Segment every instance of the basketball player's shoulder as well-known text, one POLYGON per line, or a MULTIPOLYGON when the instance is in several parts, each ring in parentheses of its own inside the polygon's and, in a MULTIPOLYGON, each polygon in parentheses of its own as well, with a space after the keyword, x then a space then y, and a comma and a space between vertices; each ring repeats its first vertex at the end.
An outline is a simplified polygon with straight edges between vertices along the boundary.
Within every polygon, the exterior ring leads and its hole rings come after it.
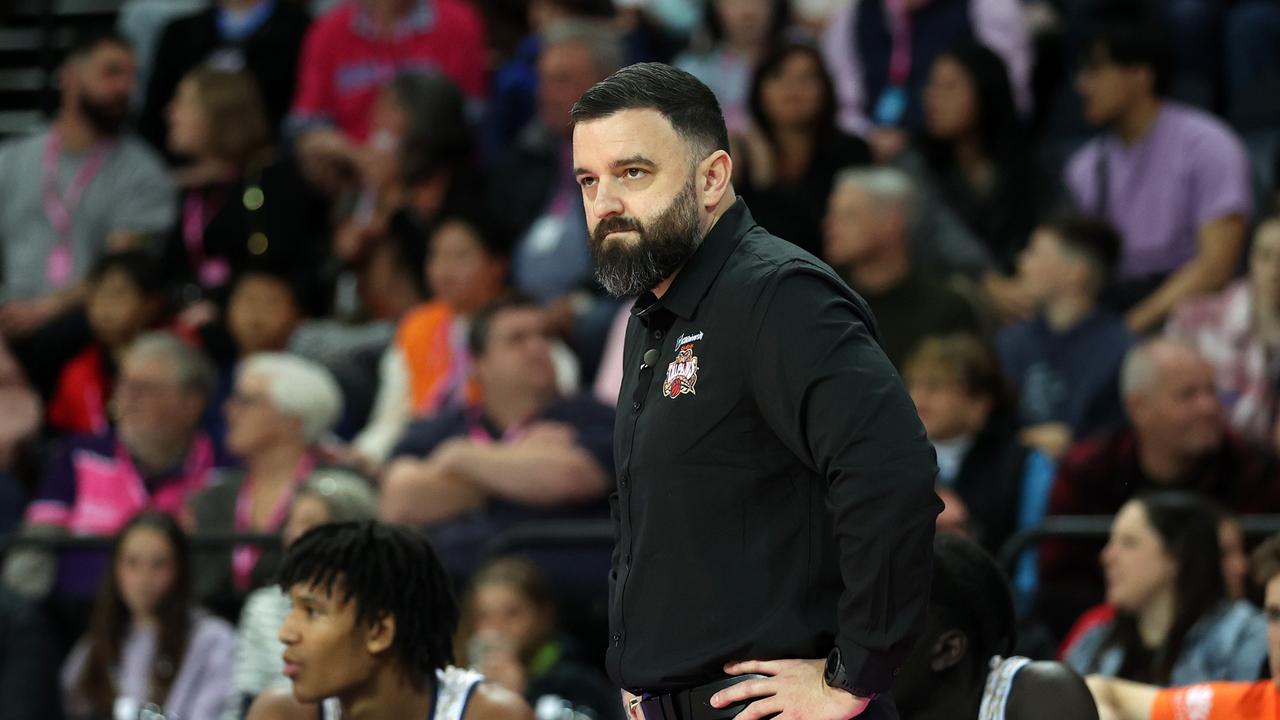
POLYGON ((751 228, 741 239, 736 257, 746 275, 767 281, 775 279, 779 275, 799 275, 839 281, 838 277, 826 263, 793 243, 772 234, 759 225, 751 228))
POLYGON ((534 716, 532 710, 521 696, 493 682, 481 681, 476 686, 467 706, 462 720, 533 720, 534 716))

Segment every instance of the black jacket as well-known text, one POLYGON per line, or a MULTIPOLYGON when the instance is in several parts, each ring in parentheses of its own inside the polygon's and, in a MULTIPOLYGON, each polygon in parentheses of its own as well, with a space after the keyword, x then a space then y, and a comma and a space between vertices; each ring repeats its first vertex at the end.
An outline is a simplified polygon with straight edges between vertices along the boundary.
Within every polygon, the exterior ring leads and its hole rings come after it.
POLYGON ((941 505, 933 491, 936 469, 933 452, 905 387, 877 343, 875 323, 867 306, 826 264, 757 226, 741 199, 722 216, 660 300, 646 292, 636 303, 624 342, 624 375, 614 430, 618 487, 613 506, 619 541, 612 560, 608 670, 617 686, 652 693, 683 689, 723 677, 724 662, 745 659, 823 658, 838 644, 853 686, 873 693, 886 690, 913 643, 927 608, 934 522, 941 505))
POLYGON ((185 74, 204 63, 217 51, 225 49, 237 50, 243 55, 244 67, 257 81, 272 129, 277 134, 294 98, 299 53, 311 19, 299 3, 279 0, 273 13, 255 33, 239 43, 224 40, 218 32, 216 7, 171 22, 165 29, 158 43, 145 103, 139 122, 139 133, 163 153, 167 133, 166 110, 185 74))

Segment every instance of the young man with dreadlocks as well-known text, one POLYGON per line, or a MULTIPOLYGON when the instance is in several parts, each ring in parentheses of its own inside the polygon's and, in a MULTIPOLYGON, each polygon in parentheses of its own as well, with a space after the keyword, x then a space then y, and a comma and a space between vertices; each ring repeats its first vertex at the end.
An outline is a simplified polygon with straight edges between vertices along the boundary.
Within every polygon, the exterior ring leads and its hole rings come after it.
POLYGON ((995 561, 975 543, 952 535, 939 534, 935 539, 932 584, 924 633, 904 665, 894 687, 902 720, 1096 720, 1098 714, 1084 681, 1069 668, 1057 662, 1034 662, 1022 657, 1011 657, 1015 639, 1015 611, 1009 583, 995 561))
POLYGON ((459 611, 441 563, 426 539, 408 530, 370 521, 324 525, 309 531, 289 547, 277 577, 293 603, 278 636, 285 645, 285 673, 293 681, 293 694, 264 693, 249 711, 249 720, 530 720, 532 713, 519 696, 485 681, 481 674, 449 666, 459 611))

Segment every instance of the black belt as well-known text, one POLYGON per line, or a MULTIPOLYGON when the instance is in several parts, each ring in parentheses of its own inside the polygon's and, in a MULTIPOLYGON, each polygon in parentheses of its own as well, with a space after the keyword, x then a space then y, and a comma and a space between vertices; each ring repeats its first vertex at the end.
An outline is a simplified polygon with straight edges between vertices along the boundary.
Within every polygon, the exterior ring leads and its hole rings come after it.
POLYGON ((727 678, 684 690, 661 695, 645 695, 638 700, 638 707, 645 720, 730 720, 745 709, 755 698, 749 699, 721 709, 711 707, 710 698, 719 691, 747 680, 768 677, 763 675, 750 674, 727 678))

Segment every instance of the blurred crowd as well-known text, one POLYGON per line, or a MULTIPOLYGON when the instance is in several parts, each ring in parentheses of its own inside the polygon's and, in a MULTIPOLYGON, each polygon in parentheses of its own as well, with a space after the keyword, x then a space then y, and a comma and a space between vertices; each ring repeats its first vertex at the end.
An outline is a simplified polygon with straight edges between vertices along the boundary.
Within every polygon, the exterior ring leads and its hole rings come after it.
POLYGON ((314 524, 371 517, 426 529, 464 595, 458 658, 526 696, 547 719, 567 708, 604 720, 623 712, 602 673, 591 623, 557 622, 564 585, 598 614, 607 564, 491 557, 492 540, 525 521, 607 519, 622 338, 632 302, 611 297, 595 282, 580 189, 573 176, 569 108, 586 89, 626 64, 657 59, 691 72, 716 92, 732 138, 734 185, 761 226, 827 261, 873 308, 886 354, 903 376, 938 455, 939 531, 992 552, 1049 515, 1113 515, 1109 541, 1049 541, 1017 557, 1008 583, 1018 626, 981 647, 1065 661, 1074 671, 1164 686, 1270 677, 1262 598, 1268 576, 1250 573, 1240 516, 1280 512, 1280 102, 1280 2, 1274 0, 122 0, 116 27, 86 29, 58 68, 59 110, 34 133, 0 142, 0 539, 7 540, 0 597, 0 705, 13 717, 107 717, 155 701, 183 718, 238 718, 259 692, 284 683, 275 631, 288 605, 273 580, 281 549, 314 524), (188 543, 221 532, 279 536, 276 546, 188 543), (114 536, 114 551, 52 543, 81 536, 114 536))

